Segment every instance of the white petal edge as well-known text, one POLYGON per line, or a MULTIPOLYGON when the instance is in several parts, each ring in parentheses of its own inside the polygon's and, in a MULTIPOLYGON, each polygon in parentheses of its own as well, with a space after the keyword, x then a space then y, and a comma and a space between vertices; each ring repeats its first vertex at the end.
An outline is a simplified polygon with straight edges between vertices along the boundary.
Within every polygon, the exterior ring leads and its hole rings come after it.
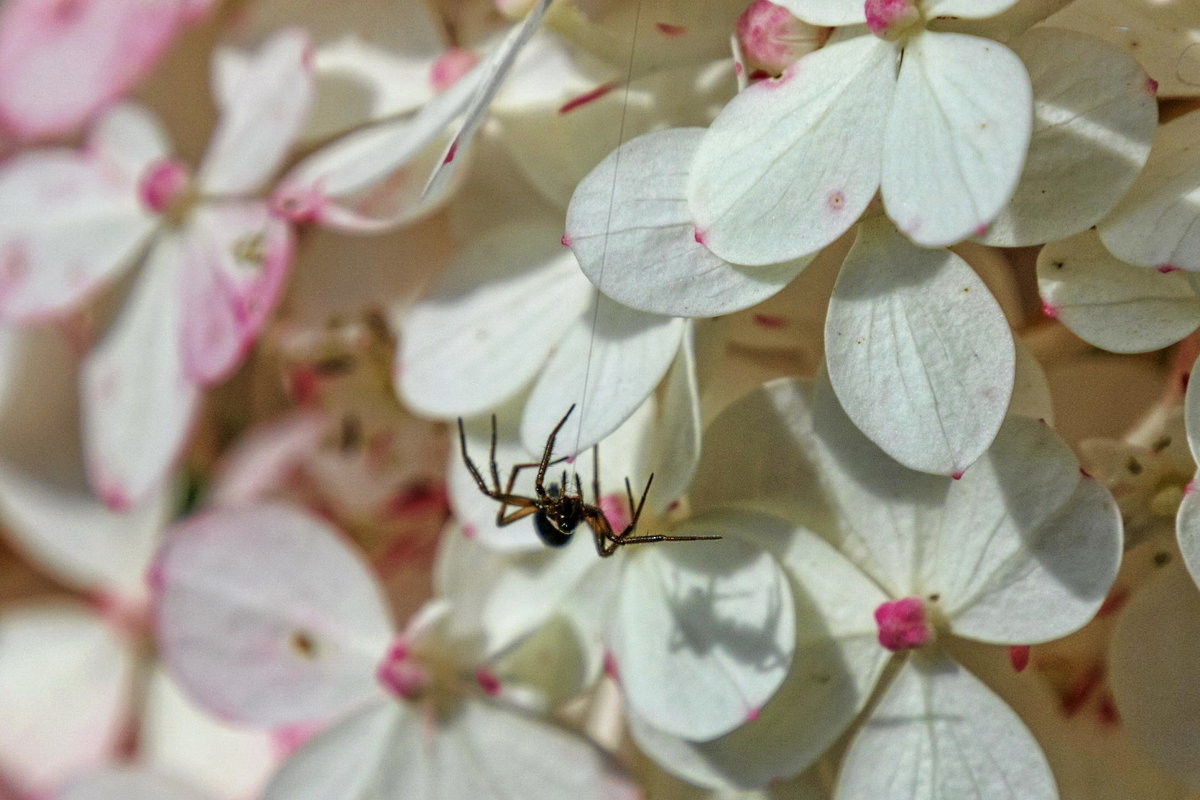
POLYGON ((212 800, 209 796, 170 776, 142 768, 109 766, 74 777, 56 796, 55 800, 144 800, 212 800))
POLYGON ((1015 366, 1014 346, 1003 312, 973 270, 954 253, 913 247, 884 220, 877 218, 862 223, 857 241, 845 260, 830 302, 825 331, 827 365, 831 382, 844 408, 860 429, 889 455, 910 468, 945 475, 962 474, 990 444, 1000 426, 1011 398, 1015 366))

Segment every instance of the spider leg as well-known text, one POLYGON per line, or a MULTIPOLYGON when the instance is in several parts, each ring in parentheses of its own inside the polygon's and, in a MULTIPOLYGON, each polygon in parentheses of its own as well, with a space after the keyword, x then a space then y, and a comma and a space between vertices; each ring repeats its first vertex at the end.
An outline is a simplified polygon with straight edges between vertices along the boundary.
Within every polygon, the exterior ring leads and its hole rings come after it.
POLYGON ((631 519, 630 523, 621 535, 622 538, 633 531, 636 527, 654 477, 652 472, 635 509, 630 483, 627 476, 625 480, 628 501, 631 515, 631 519))
MULTIPOLYGON (((495 455, 497 443, 497 419, 495 413, 491 417, 490 467, 491 473, 493 481, 493 485, 497 493, 500 491, 500 484, 497 464, 495 455)), ((508 490, 511 493, 511 484, 508 490)))
POLYGON ((585 506, 583 520, 592 531, 595 544, 599 556, 606 557, 613 555, 620 543, 614 535, 610 525, 603 513, 598 507, 585 506))
POLYGON ((472 476, 481 492, 490 497, 495 497, 499 492, 498 482, 495 490, 489 489, 475 464, 468 455, 465 432, 462 418, 458 417, 458 424, 461 455, 468 470, 472 476))
POLYGON ((546 469, 551 463, 551 456, 556 438, 559 432, 575 408, 575 404, 572 404, 564 416, 557 424, 551 432, 547 440, 543 455, 536 478, 535 487, 537 493, 540 499, 545 496, 544 485, 544 481, 546 469))
POLYGON ((599 465, 598 445, 593 445, 593 478, 592 485, 595 505, 599 506, 601 498, 600 492, 599 471, 599 465))
POLYGON ((521 506, 506 516, 504 515, 504 511, 507 506, 503 504, 497 516, 496 523, 498 527, 503 527, 533 514, 539 510, 538 505, 532 502, 530 498, 526 498, 521 496, 507 496, 503 502, 509 505, 517 505, 521 506))

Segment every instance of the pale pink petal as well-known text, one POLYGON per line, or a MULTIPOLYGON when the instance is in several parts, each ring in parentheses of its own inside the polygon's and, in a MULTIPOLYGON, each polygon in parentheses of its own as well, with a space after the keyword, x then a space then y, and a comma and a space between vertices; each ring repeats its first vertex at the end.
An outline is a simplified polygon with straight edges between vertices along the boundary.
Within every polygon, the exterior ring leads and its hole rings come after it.
POLYGON ((187 377, 200 385, 220 381, 241 362, 274 305, 292 260, 293 241, 289 224, 273 216, 263 202, 201 207, 196 211, 182 237, 183 280, 180 288, 182 308, 179 331, 181 354, 187 377))
POLYGON ((114 109, 93 131, 85 150, 58 149, 32 150, 19 154, 0 168, 0 318, 26 322, 66 310, 79 303, 131 263, 157 221, 139 200, 139 182, 146 168, 165 153, 165 145, 154 118, 134 107, 114 109))
POLYGON ((9 0, 0 16, 0 125, 18 137, 28 139, 59 135, 74 129, 107 104, 124 94, 158 59, 184 19, 182 0, 9 0))
POLYGON ((311 100, 313 85, 309 36, 297 29, 286 29, 273 37, 251 58, 229 98, 200 170, 199 180, 206 192, 217 194, 241 194, 254 190, 276 170, 306 120, 311 100))
POLYGON ((175 334, 183 325, 180 305, 183 256, 177 236, 163 236, 152 251, 119 317, 85 362, 82 389, 84 436, 90 482, 100 497, 111 509, 130 508, 165 476, 185 442, 199 396, 198 388, 187 378, 175 334))
POLYGON ((23 792, 22 798, 42 797, 74 772, 104 763, 112 754, 122 730, 133 665, 133 650, 99 617, 71 604, 48 604, 9 610, 0 619, 0 706, 3 710, 3 722, 0 726, 0 771, 23 792))
POLYGON ((212 800, 184 781, 146 769, 128 767, 106 766, 80 775, 74 776, 64 788, 55 795, 55 800, 212 800))

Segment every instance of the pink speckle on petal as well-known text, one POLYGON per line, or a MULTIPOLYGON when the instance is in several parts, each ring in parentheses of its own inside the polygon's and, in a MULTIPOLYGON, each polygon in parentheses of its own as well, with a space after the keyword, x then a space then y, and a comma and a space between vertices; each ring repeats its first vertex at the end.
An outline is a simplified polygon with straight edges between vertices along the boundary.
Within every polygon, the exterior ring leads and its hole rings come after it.
POLYGON ((1129 599, 1130 591, 1128 587, 1121 586, 1112 589, 1096 613, 1096 618, 1101 618, 1113 616, 1124 607, 1129 599))
POLYGON ((687 30, 685 26, 662 22, 655 23, 656 28, 663 36, 674 37, 683 35, 687 30))
POLYGON ((778 315, 760 314, 754 314, 753 319, 754 323, 761 327, 771 329, 781 329, 788 327, 788 322, 786 318, 778 315))
POLYGON ((473 540, 477 537, 478 533, 476 526, 470 523, 466 523, 462 527, 463 536, 468 539, 473 540))
POLYGON ((600 98, 607 94, 619 85, 617 82, 609 82, 569 100, 558 109, 558 114, 565 114, 600 98))
POLYGON ((827 200, 827 204, 830 209, 834 211, 840 211, 844 209, 846 205, 845 196, 843 192, 839 190, 829 193, 827 200))
POLYGON ((1094 477, 1088 472, 1083 466, 1079 466, 1078 470, 1080 474, 1083 478, 1090 479, 1094 477))
POLYGON ((1015 672, 1021 672, 1029 665, 1031 649, 1029 645, 1016 645, 1009 648, 1009 656, 1010 664, 1015 672))
POLYGON ((501 691, 501 683, 499 679, 484 666, 480 666, 475 671, 475 677, 478 684, 487 695, 495 697, 499 695, 501 691))
POLYGON ((1057 319, 1060 313, 1060 309, 1052 304, 1048 301, 1043 301, 1042 306, 1042 313, 1048 318, 1053 319, 1057 319))
POLYGON ((963 471, 956 471, 951 473, 950 477, 955 481, 959 480, 963 477, 964 473, 963 471))
POLYGON ((1194 478, 1186 484, 1184 488, 1184 494, 1190 494, 1194 491, 1195 487, 1195 483, 1194 478))
POLYGON ((479 57, 475 52, 464 48, 451 48, 440 55, 433 63, 430 69, 429 80, 432 87, 439 92, 445 91, 456 83, 478 63, 479 57))
POLYGON ((745 718, 747 723, 751 723, 756 721, 760 716, 761 712, 761 708, 752 708, 747 711, 746 718, 745 718))
POLYGON ((448 164, 452 162, 456 155, 458 144, 455 140, 450 146, 444 158, 443 164, 448 164))
POLYGON ((572 241, 568 234, 564 233, 561 238, 560 242, 563 246, 568 247, 572 246, 572 241))
POLYGON ((693 237, 696 242, 702 245, 707 245, 707 237, 706 233, 699 228, 695 228, 694 231, 693 237))
POLYGON ((1153 96, 1156 96, 1158 92, 1159 83, 1151 77, 1147 76, 1145 86, 1148 93, 1153 96))
POLYGON ((421 665, 409 657, 407 645, 403 640, 399 640, 390 649, 377 669, 376 676, 380 684, 395 696, 408 700, 416 699, 429 685, 430 679, 428 671, 421 665))
POLYGON ((973 236, 979 237, 985 235, 988 229, 988 224, 982 223, 977 226, 973 232, 973 236))
POLYGON ((290 184, 284 183, 270 197, 269 208, 273 216, 298 224, 312 223, 319 221, 328 202, 317 185, 290 184))
POLYGON ((743 74, 744 68, 741 62, 734 62, 734 69, 735 75, 739 76, 743 74))
POLYGON ((140 179, 138 189, 139 198, 144 208, 155 213, 163 213, 182 198, 188 190, 191 180, 190 173, 186 165, 176 159, 162 159, 151 164, 140 179))
POLYGON ((878 640, 883 647, 893 652, 920 647, 930 640, 932 632, 926 621, 924 602, 918 598, 910 597, 898 600, 885 602, 878 607, 874 614, 878 627, 878 640))
POLYGON ((1157 271, 1161 273, 1166 274, 1174 272, 1179 270, 1180 268, 1176 266, 1169 264, 1163 264, 1156 267, 1157 271))
POLYGON ((280 758, 285 758, 295 752, 318 732, 322 726, 312 723, 299 723, 272 729, 271 734, 271 742, 280 758))

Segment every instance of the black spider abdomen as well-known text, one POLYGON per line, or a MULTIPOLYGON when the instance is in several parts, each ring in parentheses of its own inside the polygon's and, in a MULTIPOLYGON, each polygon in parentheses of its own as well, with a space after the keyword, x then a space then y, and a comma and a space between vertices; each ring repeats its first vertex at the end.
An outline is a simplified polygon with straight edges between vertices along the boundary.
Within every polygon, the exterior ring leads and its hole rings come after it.
POLYGON ((540 539, 547 545, 553 547, 562 547, 570 542, 573 530, 566 532, 562 531, 549 519, 544 511, 539 510, 534 516, 535 528, 540 539))

